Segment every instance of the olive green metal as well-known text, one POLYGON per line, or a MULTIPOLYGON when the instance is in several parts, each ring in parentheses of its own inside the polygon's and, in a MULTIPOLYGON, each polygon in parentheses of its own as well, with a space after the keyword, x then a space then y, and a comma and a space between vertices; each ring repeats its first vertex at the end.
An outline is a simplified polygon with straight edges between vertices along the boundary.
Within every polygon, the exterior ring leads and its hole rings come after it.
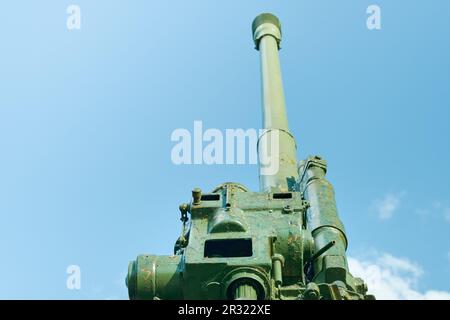
POLYGON ((268 13, 262 13, 255 18, 252 24, 252 31, 253 37, 255 44, 256 49, 259 49, 259 41, 262 36, 268 34, 274 36, 278 43, 281 41, 281 24, 278 18, 272 14, 268 13))
POLYGON ((144 255, 139 255, 135 261, 130 262, 126 282, 128 289, 130 299, 134 299, 138 300, 145 299, 182 299, 184 294, 180 290, 181 282, 182 278, 178 266, 180 263, 181 256, 166 256, 144 255))
POLYGON ((257 300, 257 298, 258 298, 256 289, 250 284, 241 284, 234 289, 233 299, 236 300, 257 300))
MULTIPOLYGON (((275 172, 271 172, 265 173, 260 169, 260 187, 261 191, 269 192, 276 190, 284 192, 296 190, 296 181, 298 178, 297 168, 296 145, 295 141, 292 135, 289 131, 286 111, 284 94, 278 53, 279 45, 281 38, 281 26, 277 18, 270 14, 262 14, 255 19, 252 26, 253 32, 253 37, 257 48, 260 52, 261 60, 262 94, 263 125, 264 131, 260 137, 258 143, 258 152, 261 160, 264 156, 270 154, 272 158, 271 164, 276 163, 278 168, 275 172)), ((263 168, 263 160, 261 165, 263 168)))
POLYGON ((318 258, 324 253, 330 249, 331 247, 335 245, 335 241, 330 241, 329 243, 320 249, 311 256, 307 262, 307 263, 311 263, 315 261, 318 258))
POLYGON ((230 182, 223 183, 209 193, 205 193, 196 187, 190 196, 191 202, 179 206, 182 226, 180 235, 174 244, 174 256, 141 255, 130 263, 126 281, 130 299, 220 299, 259 300, 280 299, 284 300, 307 299, 311 300, 326 299, 373 299, 367 292, 367 286, 361 279, 353 277, 349 272, 345 252, 348 244, 343 225, 338 216, 333 188, 325 178, 327 167, 326 161, 317 156, 301 161, 297 169, 296 145, 288 127, 278 54, 281 40, 281 26, 278 18, 270 14, 262 14, 255 19, 252 26, 254 42, 261 55, 263 125, 265 129, 258 142, 260 158, 270 150, 275 160, 279 161, 279 169, 270 173, 266 170, 267 163, 262 163, 260 169, 260 192, 252 192, 241 184, 230 182))
POLYGON ((282 285, 283 281, 282 273, 282 269, 285 260, 283 256, 279 254, 275 254, 272 258, 273 266, 272 265, 274 283, 276 287, 278 287, 282 285))
POLYGON ((331 283, 335 281, 341 281, 348 282, 350 288, 354 290, 353 280, 347 281, 347 277, 350 277, 345 253, 347 246, 347 239, 345 233, 344 227, 338 216, 337 211, 333 187, 325 178, 327 166, 326 161, 320 157, 316 156, 307 159, 301 167, 300 178, 301 176, 300 184, 306 198, 310 204, 308 219, 307 223, 314 239, 315 247, 317 251, 327 246, 332 242, 334 245, 316 259, 314 265, 314 281, 331 283))
POLYGON ((201 200, 201 190, 200 188, 196 188, 192 190, 193 204, 193 205, 197 205, 200 204, 201 200))

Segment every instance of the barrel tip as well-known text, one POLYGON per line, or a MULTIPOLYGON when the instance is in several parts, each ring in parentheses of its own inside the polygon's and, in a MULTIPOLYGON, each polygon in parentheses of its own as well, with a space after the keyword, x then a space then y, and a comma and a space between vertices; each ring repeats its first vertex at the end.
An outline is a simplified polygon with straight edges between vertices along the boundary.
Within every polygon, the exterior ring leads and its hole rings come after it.
POLYGON ((257 28, 261 25, 265 23, 270 23, 274 25, 281 31, 281 24, 277 16, 274 15, 270 13, 260 13, 253 21, 252 26, 252 30, 253 34, 254 34, 257 28))
POLYGON ((279 43, 281 40, 281 24, 277 16, 270 13, 262 13, 257 16, 253 21, 252 26, 252 33, 255 43, 257 50, 259 46, 259 41, 261 37, 267 34, 274 36, 279 43), (259 28, 264 25, 265 27, 259 28), (264 28, 266 30, 260 30, 264 28))

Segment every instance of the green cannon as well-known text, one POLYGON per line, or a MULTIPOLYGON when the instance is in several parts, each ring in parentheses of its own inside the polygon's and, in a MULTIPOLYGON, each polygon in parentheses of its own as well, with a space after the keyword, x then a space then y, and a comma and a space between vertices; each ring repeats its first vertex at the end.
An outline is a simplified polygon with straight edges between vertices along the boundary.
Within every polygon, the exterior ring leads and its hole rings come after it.
POLYGON ((254 43, 261 56, 263 129, 258 141, 258 152, 260 163, 260 192, 252 192, 241 184, 229 182, 220 185, 207 194, 197 188, 192 191, 191 202, 180 205, 182 232, 175 244, 173 255, 162 256, 142 255, 130 263, 126 280, 130 299, 238 299, 242 300, 355 299, 374 299, 367 292, 367 286, 361 279, 353 277, 349 272, 346 255, 347 240, 343 224, 338 216, 333 187, 326 179, 327 163, 321 157, 313 156, 301 161, 297 160, 295 139, 289 132, 278 52, 282 36, 280 22, 274 15, 266 13, 257 16, 252 25, 254 43))

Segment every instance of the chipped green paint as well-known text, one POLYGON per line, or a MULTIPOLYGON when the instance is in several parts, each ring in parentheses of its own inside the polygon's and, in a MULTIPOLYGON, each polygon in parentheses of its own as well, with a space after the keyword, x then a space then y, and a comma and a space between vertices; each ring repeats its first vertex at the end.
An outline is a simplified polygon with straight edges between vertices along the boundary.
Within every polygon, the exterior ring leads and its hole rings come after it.
POLYGON ((349 273, 346 256, 347 240, 343 224, 338 217, 333 188, 325 177, 327 166, 325 160, 315 156, 297 163, 295 141, 288 128, 278 55, 281 38, 281 27, 277 18, 270 14, 262 14, 256 18, 252 26, 255 45, 260 52, 263 89, 263 99, 264 131, 258 143, 259 148, 264 148, 261 140, 277 135, 279 143, 278 157, 280 165, 279 171, 272 175, 260 175, 260 192, 252 192, 242 185, 235 183, 224 183, 209 193, 204 194, 197 188, 193 190, 191 203, 179 205, 184 230, 174 246, 174 256, 141 255, 130 263, 126 281, 131 299, 280 299, 284 300, 305 299, 369 299, 374 297, 366 294, 367 288, 362 280, 354 277, 349 273))

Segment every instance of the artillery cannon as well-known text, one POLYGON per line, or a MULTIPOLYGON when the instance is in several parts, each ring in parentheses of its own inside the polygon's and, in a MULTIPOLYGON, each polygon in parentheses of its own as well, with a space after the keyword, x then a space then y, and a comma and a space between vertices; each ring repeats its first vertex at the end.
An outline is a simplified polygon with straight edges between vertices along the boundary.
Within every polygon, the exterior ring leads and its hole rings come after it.
POLYGON ((361 279, 353 277, 349 272, 346 255, 347 240, 343 224, 338 217, 333 187, 325 178, 327 167, 326 161, 317 155, 297 162, 295 140, 289 130, 278 55, 281 39, 281 27, 278 18, 271 14, 260 14, 254 21, 252 27, 254 43, 261 57, 263 126, 264 130, 257 141, 260 160, 270 153, 277 164, 277 170, 269 173, 262 160, 260 166, 260 192, 252 192, 239 183, 224 183, 209 193, 204 193, 199 189, 193 189, 190 203, 180 205, 181 219, 184 230, 174 246, 174 254, 165 256, 141 255, 134 261, 130 262, 126 281, 130 299, 243 299, 247 300, 344 299, 373 299, 372 295, 367 295, 367 287, 361 279))

